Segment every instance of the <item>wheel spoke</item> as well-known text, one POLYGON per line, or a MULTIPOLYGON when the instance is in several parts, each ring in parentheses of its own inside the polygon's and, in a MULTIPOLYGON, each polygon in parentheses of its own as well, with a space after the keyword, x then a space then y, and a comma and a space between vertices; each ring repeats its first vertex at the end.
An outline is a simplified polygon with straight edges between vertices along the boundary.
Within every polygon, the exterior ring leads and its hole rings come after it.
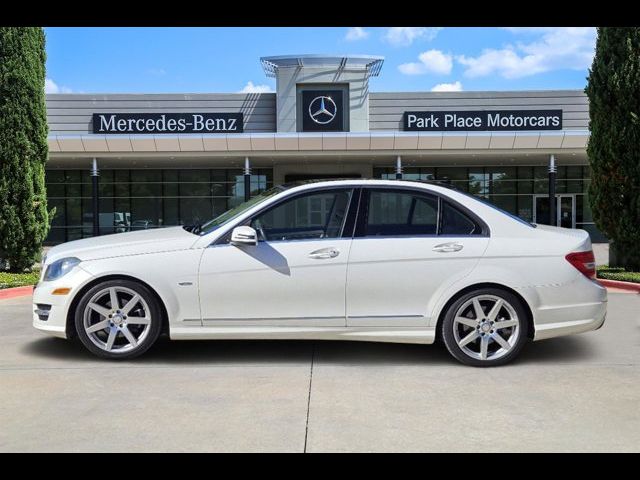
POLYGON ((462 324, 470 327, 475 328, 477 327, 479 322, 475 319, 471 319, 464 317, 459 316, 455 318, 455 321, 462 324))
POLYGON ((502 307, 503 303, 503 299, 498 299, 500 300, 497 300, 487 316, 488 320, 491 321, 495 321, 499 312, 502 307))
POLYGON ((117 330, 116 328, 112 328, 109 334, 105 349, 109 352, 112 348, 117 335, 117 330))
POLYGON ((100 322, 93 325, 86 329, 87 334, 88 333, 93 333, 104 329, 109 327, 109 322, 108 320, 104 320, 100 322))
POLYGON ((106 318, 110 313, 109 309, 106 308, 99 305, 95 303, 90 303, 89 302, 88 307, 97 312, 101 315, 106 318))
POLYGON ((127 317, 127 322, 128 324, 137 325, 149 325, 150 323, 150 318, 146 317, 133 317, 129 316, 131 317, 127 317))
POLYGON ((476 297, 473 300, 473 304, 476 317, 476 318, 479 322, 483 317, 484 319, 484 311, 483 311, 479 301, 476 297))
POLYGON ((479 334, 476 330, 474 330, 459 341, 458 346, 463 347, 467 345, 467 344, 473 341, 478 338, 479 334))
POLYGON ((517 320, 504 320, 506 321, 501 321, 494 323, 493 327, 495 330, 512 327, 516 326, 518 324, 517 320))
POLYGON ((508 351, 511 347, 511 346, 500 334, 496 332, 492 338, 503 348, 508 351))
POLYGON ((480 348, 481 352, 481 357, 482 361, 487 359, 488 348, 489 338, 488 336, 485 336, 481 337, 481 342, 480 348))
POLYGON ((141 297, 137 294, 136 294, 125 304, 121 310, 125 315, 128 315, 131 309, 139 302, 141 297))
POLYGON ((130 344, 134 347, 137 345, 137 341, 135 337, 129 330, 126 326, 121 329, 121 330, 126 339, 128 340, 130 344))
POLYGON ((119 306, 117 294, 116 290, 113 287, 109 289, 109 291, 111 304, 111 308, 114 309, 119 309, 119 306))

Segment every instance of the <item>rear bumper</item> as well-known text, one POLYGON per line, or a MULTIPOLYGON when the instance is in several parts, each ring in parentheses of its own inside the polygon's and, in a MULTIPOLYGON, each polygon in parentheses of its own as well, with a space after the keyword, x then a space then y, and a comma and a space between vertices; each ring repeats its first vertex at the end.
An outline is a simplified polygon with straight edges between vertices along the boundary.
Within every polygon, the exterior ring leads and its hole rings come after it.
POLYGON ((606 317, 607 303, 607 289, 597 282, 580 275, 575 282, 558 287, 549 287, 542 289, 538 289, 542 303, 534 312, 535 322, 535 329, 534 340, 538 340, 590 331, 602 327, 606 317))
POLYGON ((587 305, 573 306, 564 308, 570 308, 572 312, 565 312, 576 318, 576 309, 583 314, 582 319, 574 320, 568 320, 557 322, 536 325, 535 330, 534 340, 539 340, 561 336, 586 332, 598 329, 602 327, 606 318, 607 301, 587 305))

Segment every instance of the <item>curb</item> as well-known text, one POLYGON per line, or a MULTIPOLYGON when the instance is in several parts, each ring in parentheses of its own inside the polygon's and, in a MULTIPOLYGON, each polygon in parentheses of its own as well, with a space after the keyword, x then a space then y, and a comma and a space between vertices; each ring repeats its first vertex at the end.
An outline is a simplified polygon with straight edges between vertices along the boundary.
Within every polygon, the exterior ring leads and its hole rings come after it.
POLYGON ((604 286, 608 288, 616 288, 635 292, 640 293, 640 284, 636 283, 620 281, 603 279, 597 278, 596 280, 604 286))
POLYGON ((31 295, 33 291, 33 286, 23 286, 21 287, 17 287, 5 289, 0 289, 0 300, 24 296, 31 295))

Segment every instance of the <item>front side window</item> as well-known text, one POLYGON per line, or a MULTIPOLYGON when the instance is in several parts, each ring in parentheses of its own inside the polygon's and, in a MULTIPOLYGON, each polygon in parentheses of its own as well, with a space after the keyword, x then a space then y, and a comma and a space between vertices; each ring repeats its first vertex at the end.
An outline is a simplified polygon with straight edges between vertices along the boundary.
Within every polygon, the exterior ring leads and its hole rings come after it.
POLYGON ((261 240, 273 241, 280 240, 321 239, 340 238, 352 195, 352 190, 348 189, 340 190, 325 190, 297 196, 280 204, 257 216, 251 221, 251 225, 258 233, 261 240))
POLYGON ((425 194, 417 194, 395 190, 370 190, 364 236, 391 236, 414 235, 437 235, 438 213, 438 201, 436 197, 425 194))

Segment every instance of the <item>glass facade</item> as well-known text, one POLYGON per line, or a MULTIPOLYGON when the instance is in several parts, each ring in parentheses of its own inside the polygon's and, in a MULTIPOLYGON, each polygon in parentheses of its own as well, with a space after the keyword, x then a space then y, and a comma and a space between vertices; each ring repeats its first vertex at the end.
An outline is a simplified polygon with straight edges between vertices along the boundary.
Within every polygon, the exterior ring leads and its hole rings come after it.
MULTIPOLYGON (((100 234, 205 222, 244 201, 244 177, 241 169, 124 169, 120 170, 101 170, 99 180, 100 201, 99 208, 100 234)), ((52 220, 52 227, 45 243, 50 245, 92 236, 93 232, 92 181, 88 170, 65 170, 51 169, 46 171, 46 183, 49 207, 57 208, 52 220)), ((251 195, 255 195, 271 187, 273 182, 272 169, 253 168, 251 178, 251 195)))
MULTIPOLYGON (((490 166, 486 167, 404 167, 403 178, 410 180, 448 180, 453 185, 462 190, 484 198, 501 208, 530 222, 549 223, 548 199, 544 199, 548 192, 548 172, 546 166, 490 166), (547 209, 544 211, 545 201, 547 209)), ((607 240, 595 227, 587 198, 587 191, 590 180, 590 168, 586 166, 560 166, 557 173, 556 192, 560 197, 560 221, 562 226, 584 229, 589 232, 594 243, 607 240)), ((386 167, 373 167, 373 178, 395 179, 395 165, 386 167)))

